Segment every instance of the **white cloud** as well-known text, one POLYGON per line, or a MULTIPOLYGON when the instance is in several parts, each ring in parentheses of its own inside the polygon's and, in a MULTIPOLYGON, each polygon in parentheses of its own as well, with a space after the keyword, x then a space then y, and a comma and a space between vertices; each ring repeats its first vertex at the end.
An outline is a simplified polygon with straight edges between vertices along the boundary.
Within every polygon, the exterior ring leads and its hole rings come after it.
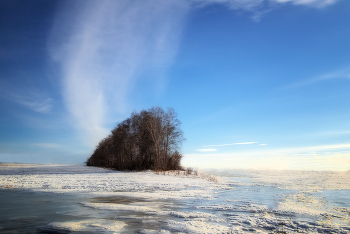
POLYGON ((244 145, 255 144, 259 142, 241 142, 239 143, 234 143, 228 144, 214 145, 207 145, 209 146, 218 147, 223 146, 238 145, 244 145))
POLYGON ((249 12, 252 12, 252 19, 257 22, 260 21, 261 17, 265 14, 273 9, 273 6, 266 6, 266 3, 262 0, 192 0, 192 3, 194 3, 196 8, 197 7, 205 7, 209 5, 216 4, 220 4, 225 6, 232 10, 241 10, 249 12))
POLYGON ((62 147, 61 145, 54 143, 37 143, 33 144, 30 145, 43 148, 58 148, 62 147))
POLYGON ((198 3, 203 6, 211 4, 223 4, 228 6, 229 8, 234 9, 242 9, 250 11, 256 10, 256 9, 260 8, 266 4, 266 2, 273 3, 283 4, 287 3, 291 3, 295 5, 304 5, 316 7, 324 7, 335 3, 339 0, 270 0, 266 1, 262 0, 192 0, 193 2, 198 3))
POLYGON ((197 151, 204 152, 213 152, 218 150, 216 149, 197 149, 197 151))
POLYGON ((289 3, 296 5, 301 5, 319 8, 325 7, 334 4, 339 0, 192 0, 196 7, 203 7, 214 4, 219 4, 224 5, 233 10, 241 10, 253 13, 252 14, 252 20, 259 22, 264 15, 269 12, 277 8, 278 6, 289 3))
POLYGON ((236 152, 221 154, 216 153, 198 154, 185 154, 183 161, 183 165, 187 167, 191 167, 195 166, 201 168, 211 168, 230 169, 234 168, 255 169, 279 169, 306 170, 334 170, 345 171, 350 169, 350 160, 349 155, 350 144, 337 144, 333 145, 325 145, 304 147, 286 148, 272 150, 243 152, 236 152))
POLYGON ((316 7, 324 7, 333 4, 339 0, 272 0, 270 1, 274 1, 278 3, 285 3, 289 2, 295 5, 304 5, 316 7))
POLYGON ((27 96, 12 94, 10 98, 14 101, 34 111, 41 113, 49 113, 52 108, 52 99, 50 98, 46 98, 31 96, 27 96))
POLYGON ((62 80, 64 97, 67 108, 74 120, 75 127, 81 131, 91 145, 94 145, 109 132, 105 128, 105 123, 110 121, 109 118, 117 119, 117 116, 128 109, 128 97, 135 82, 143 71, 154 68, 164 70, 171 62, 176 53, 184 18, 188 9, 186 2, 177 0, 163 1, 152 0, 146 1, 141 0, 119 1, 106 0, 108 1, 68 1, 57 16, 49 42, 49 50, 52 58, 61 65, 63 75, 62 80))
POLYGON ((240 145, 252 144, 259 143, 257 142, 243 142, 241 143, 235 143, 233 144, 240 145))
POLYGON ((52 101, 52 99, 47 96, 43 94, 39 90, 31 88, 26 89, 17 87, 16 88, 10 85, 8 84, 10 83, 1 82, 0 87, 0 96, 22 105, 23 106, 33 111, 41 113, 46 113, 50 112, 53 106, 52 101))
POLYGON ((225 5, 231 9, 238 10, 236 9, 252 10, 263 5, 264 1, 265 0, 191 0, 195 3, 202 7, 205 6, 212 4, 221 4, 225 5))
POLYGON ((314 146, 304 147, 290 148, 278 150, 275 152, 301 152, 318 151, 323 151, 336 150, 340 150, 350 148, 350 144, 336 144, 332 145, 326 145, 314 146))
POLYGON ((303 87, 324 81, 328 80, 345 79, 350 80, 350 68, 345 68, 347 69, 343 69, 325 74, 320 75, 316 77, 299 82, 289 85, 285 87, 286 89, 303 87))

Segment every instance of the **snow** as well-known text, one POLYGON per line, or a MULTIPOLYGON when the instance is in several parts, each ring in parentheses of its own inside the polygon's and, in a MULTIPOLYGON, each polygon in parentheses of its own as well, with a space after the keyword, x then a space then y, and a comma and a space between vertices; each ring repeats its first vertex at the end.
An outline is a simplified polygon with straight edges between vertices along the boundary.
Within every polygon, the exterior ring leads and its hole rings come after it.
MULTIPOLYGON (((121 200, 121 204, 100 202, 96 201, 94 202, 80 203, 83 206, 106 211, 110 210, 136 212, 141 212, 147 214, 167 215, 179 218, 184 218, 213 217, 211 214, 198 212, 186 212, 172 211, 170 208, 165 211, 161 208, 165 204, 159 201, 173 199, 181 200, 188 199, 212 199, 215 190, 225 186, 224 184, 211 181, 213 177, 207 177, 204 174, 195 176, 191 175, 186 176, 182 174, 172 173, 156 173, 151 171, 143 172, 121 172, 107 169, 92 167, 88 167, 84 165, 65 165, 53 164, 49 165, 29 164, 16 164, 12 165, 4 165, 0 166, 0 189, 12 189, 42 192, 67 193, 79 194, 92 197, 100 197, 116 196, 129 197, 129 203, 127 199, 121 200), (158 202, 151 200, 158 199, 158 202)), ((83 231, 93 231, 105 233, 115 233, 126 225, 121 221, 113 221, 100 219, 80 221, 53 222, 48 225, 56 230, 85 232, 83 231)), ((182 225, 180 229, 193 230, 205 230, 195 223, 190 222, 182 225)), ((117 218, 122 219, 128 218, 141 219, 143 223, 150 223, 159 221, 152 219, 147 220, 144 217, 130 216, 117 218)), ((167 230, 162 230, 158 231, 145 229, 140 233, 171 233, 167 230)), ((179 229, 178 223, 167 223, 167 227, 172 227, 179 229)), ((58 214, 74 216, 74 213, 64 212, 58 214)))
POLYGON ((189 221, 179 222, 173 221, 169 221, 167 225, 168 225, 168 228, 181 232, 188 233, 229 233, 231 229, 227 226, 220 225, 206 222, 207 221, 201 221, 193 220, 195 221, 189 221))
POLYGON ((246 178, 246 182, 236 181, 232 181, 233 184, 238 183, 241 185, 249 185, 252 183, 263 185, 271 186, 272 185, 277 188, 293 190, 306 190, 310 191, 329 190, 345 190, 350 188, 350 171, 307 171, 285 170, 277 170, 238 169, 234 170, 210 170, 207 172, 226 177, 242 177, 246 178))
POLYGON ((122 172, 100 168, 92 167, 88 167, 84 165, 60 165, 56 164, 48 165, 27 165, 22 164, 13 166, 0 166, 0 188, 7 188, 28 189, 41 192, 46 191, 60 193, 85 193, 104 194, 113 193, 113 195, 120 195, 147 198, 156 198, 163 199, 176 198, 180 199, 191 198, 201 199, 202 198, 209 198, 213 195, 211 190, 215 189, 221 185, 198 177, 180 175, 156 174, 152 171, 142 172, 122 172), (157 193, 147 192, 157 190, 157 193))
MULTIPOLYGON (((82 220, 81 213, 77 210, 57 212, 57 214, 72 217, 73 220, 62 222, 52 222, 47 225, 54 230, 77 232, 119 233, 126 230, 139 233, 251 233, 292 232, 315 233, 332 230, 338 233, 348 233, 350 229, 349 217, 350 213, 349 202, 350 172, 310 172, 251 170, 210 171, 224 177, 216 177, 203 173, 188 175, 174 172, 156 173, 151 171, 141 172, 121 172, 112 170, 81 165, 68 165, 52 164, 48 165, 28 164, 0 165, 0 189, 55 193, 60 194, 71 194, 91 198, 78 203, 82 207, 96 212, 88 219, 82 220), (343 206, 334 206, 330 198, 342 201, 343 206), (136 223, 141 228, 136 231, 127 229, 136 223), (98 216, 107 212, 108 216, 98 216), (330 195, 321 192, 328 190, 330 195)), ((11 219, 24 219, 18 216, 11 219)), ((32 217, 23 216, 27 219, 32 217)))
POLYGON ((106 233, 116 233, 116 231, 120 230, 126 225, 122 222, 118 221, 100 220, 102 219, 96 220, 83 221, 79 221, 57 222, 53 222, 48 225, 57 230, 67 231, 72 232, 72 231, 76 232, 93 231, 101 233, 101 232, 106 233))

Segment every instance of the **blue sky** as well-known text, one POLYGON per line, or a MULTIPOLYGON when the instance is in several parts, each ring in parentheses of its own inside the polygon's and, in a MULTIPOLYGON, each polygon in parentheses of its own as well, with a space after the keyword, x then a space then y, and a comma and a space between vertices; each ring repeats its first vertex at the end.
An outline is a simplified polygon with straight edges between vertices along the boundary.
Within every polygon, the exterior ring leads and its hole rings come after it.
POLYGON ((318 170, 350 170, 350 2, 345 0, 198 0, 66 1, 11 1, 0 1, 0 162, 81 163, 87 159, 97 144, 116 124, 129 116, 132 111, 146 109, 156 105, 163 107, 173 107, 178 114, 186 140, 182 146, 183 165, 201 168, 260 168, 318 170))

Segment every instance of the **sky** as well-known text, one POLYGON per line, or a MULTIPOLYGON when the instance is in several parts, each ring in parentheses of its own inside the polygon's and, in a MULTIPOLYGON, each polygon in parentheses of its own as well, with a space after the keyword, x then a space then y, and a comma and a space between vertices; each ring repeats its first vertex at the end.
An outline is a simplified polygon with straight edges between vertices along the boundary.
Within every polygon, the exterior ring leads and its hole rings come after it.
POLYGON ((0 162, 39 163, 84 163, 101 139, 107 136, 117 123, 129 117, 132 112, 157 106, 164 108, 171 107, 177 112, 186 141, 182 143, 183 165, 200 169, 209 168, 233 169, 238 168, 308 170, 350 170, 350 1, 344 0, 112 0, 95 1, 87 0, 34 0, 30 1, 0 0, 0 162))

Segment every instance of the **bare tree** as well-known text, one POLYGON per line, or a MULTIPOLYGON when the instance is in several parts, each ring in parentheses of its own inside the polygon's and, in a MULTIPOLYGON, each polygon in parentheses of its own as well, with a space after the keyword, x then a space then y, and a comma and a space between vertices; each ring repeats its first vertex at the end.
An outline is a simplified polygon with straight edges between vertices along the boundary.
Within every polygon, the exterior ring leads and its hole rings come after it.
POLYGON ((161 107, 153 107, 148 110, 143 110, 139 113, 133 112, 131 117, 118 124, 116 128, 112 130, 112 134, 102 140, 86 163, 89 166, 97 166, 117 169, 118 170, 142 170, 146 169, 161 170, 172 170, 181 168, 180 163, 182 156, 178 151, 183 140, 183 133, 180 128, 181 122, 177 119, 177 115, 173 108, 168 108, 166 113, 161 107))

